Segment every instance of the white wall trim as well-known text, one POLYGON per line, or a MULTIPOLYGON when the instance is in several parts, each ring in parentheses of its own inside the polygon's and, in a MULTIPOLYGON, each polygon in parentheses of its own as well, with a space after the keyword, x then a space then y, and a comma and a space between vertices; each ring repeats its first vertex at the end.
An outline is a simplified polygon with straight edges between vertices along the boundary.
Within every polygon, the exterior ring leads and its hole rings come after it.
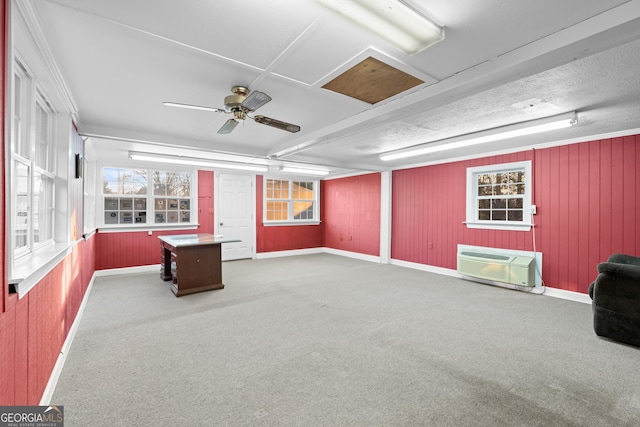
POLYGON ((557 298, 578 302, 588 304, 592 304, 591 299, 588 294, 585 294, 577 292, 559 289, 557 288, 545 287, 544 295, 557 298))
POLYGON ((390 264, 402 267, 410 268, 433 273, 455 277, 462 278, 462 276, 458 274, 456 270, 453 270, 445 268, 423 264, 393 259, 391 259, 390 264))
POLYGON ((568 300, 582 303, 591 304, 591 300, 588 294, 554 288, 546 286, 522 287, 478 279, 474 279, 458 274, 456 270, 410 262, 392 259, 390 264, 449 276, 474 282, 498 286, 530 293, 568 300))
POLYGON ((315 248, 292 250, 279 251, 256 253, 256 259, 265 259, 282 257, 302 255, 315 254, 322 253, 324 248, 318 247, 320 248, 315 248))
POLYGON ((380 263, 380 256, 375 256, 353 252, 324 247, 322 252, 325 253, 342 256, 357 259, 371 262, 376 263, 380 263))
POLYGON ((98 277, 94 271, 77 313, 65 340, 44 391, 39 404, 44 407, 49 405, 67 357, 84 313, 96 277, 98 277))
POLYGON ((483 158, 487 158, 502 155, 524 152, 575 144, 634 135, 640 134, 640 128, 635 128, 626 130, 583 136, 569 139, 552 141, 545 143, 527 145, 515 147, 509 147, 504 149, 481 153, 467 155, 447 158, 399 166, 393 168, 393 171, 431 166, 458 162, 483 158))
POLYGON ((389 263, 391 256, 391 241, 392 219, 392 172, 386 171, 381 173, 381 178, 380 229, 380 259, 382 263, 389 263))
POLYGON ((320 247, 314 248, 267 252, 255 254, 257 259, 263 259, 283 257, 292 256, 325 253, 353 258, 376 263, 380 263, 380 257, 363 254, 355 252, 341 250, 325 247, 320 247))
POLYGON ((148 273, 156 272, 160 275, 160 263, 151 265, 131 267, 117 268, 105 270, 96 270, 94 274, 97 277, 118 275, 125 274, 148 273))
POLYGON ((39 17, 30 2, 15 2, 17 6, 17 10, 21 13, 29 31, 31 34, 39 52, 57 89, 66 108, 76 123, 78 116, 78 106, 70 90, 63 77, 50 48, 41 26, 39 17))

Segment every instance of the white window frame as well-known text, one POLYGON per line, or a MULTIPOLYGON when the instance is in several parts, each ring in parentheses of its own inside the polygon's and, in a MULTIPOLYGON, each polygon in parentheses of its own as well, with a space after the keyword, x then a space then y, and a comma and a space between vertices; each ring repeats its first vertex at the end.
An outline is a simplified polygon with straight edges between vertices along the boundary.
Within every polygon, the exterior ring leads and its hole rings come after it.
MULTIPOLYGON (((198 218, 198 174, 196 169, 180 170, 169 168, 157 167, 122 165, 101 165, 99 168, 99 179, 96 179, 97 183, 99 197, 96 197, 96 223, 101 231, 130 231, 154 229, 187 229, 199 227, 198 218), (177 222, 156 222, 155 198, 163 196, 154 196, 153 177, 153 172, 161 172, 182 173, 186 173, 190 174, 190 188, 188 197, 176 196, 175 198, 185 199, 189 199, 189 222, 181 222, 179 217, 177 222), (104 173, 104 168, 114 168, 146 171, 147 185, 147 194, 143 195, 110 194, 103 191, 104 173), (134 219, 129 223, 106 223, 105 218, 105 214, 109 211, 105 206, 105 199, 111 197, 116 198, 129 197, 133 198, 146 199, 146 216, 147 222, 141 223, 136 223, 134 219)), ((174 198, 173 196, 165 196, 165 198, 170 199, 174 198)), ((135 205, 133 210, 135 213, 135 205)))
MULTIPOLYGON (((77 113, 74 102, 55 64, 48 45, 38 28, 38 20, 25 2, 10 2, 11 25, 7 48, 10 56, 7 72, 6 127, 10 136, 9 143, 5 145, 5 178, 6 210, 5 232, 7 236, 7 273, 10 293, 17 293, 21 299, 45 277, 66 256, 70 254, 73 246, 70 237, 72 211, 76 206, 71 204, 68 191, 71 187, 71 136, 72 122, 77 113), (48 186, 46 210, 38 213, 41 220, 46 221, 47 236, 29 247, 16 249, 17 207, 13 204, 17 200, 16 165, 26 165, 30 167, 27 176, 32 177, 40 169, 47 180, 48 186), (48 117, 45 137, 48 142, 48 163, 35 165, 36 161, 33 150, 35 142, 36 101, 45 108, 48 117), (18 94, 15 85, 15 75, 24 79, 18 94), (16 137, 26 142, 22 151, 16 144, 16 137), (14 111, 17 106, 22 111, 14 111)), ((28 191, 32 194, 36 190, 33 186, 33 178, 27 178, 28 186, 28 191)), ((27 221, 35 221, 35 217, 25 209, 32 218, 27 221)), ((28 231, 32 237, 35 231, 28 231)))
POLYGON ((465 223, 468 228, 525 231, 529 231, 532 225, 532 172, 531 161, 516 162, 488 165, 467 168, 466 211, 466 219, 465 223), (503 172, 513 172, 516 171, 524 171, 525 175, 525 193, 523 199, 523 221, 495 220, 478 220, 478 183, 477 176, 481 174, 503 172))
POLYGON ((263 226, 270 226, 293 225, 316 225, 320 224, 320 180, 316 179, 310 179, 306 177, 286 178, 288 177, 267 177, 265 176, 263 180, 263 226), (294 219, 294 203, 292 187, 294 182, 309 182, 313 183, 314 190, 313 207, 313 219, 294 219), (288 204, 288 220, 267 220, 267 203, 272 200, 286 200, 288 204), (289 197, 286 199, 269 199, 267 196, 267 184, 268 180, 289 181, 289 197))
POLYGON ((56 114, 37 83, 32 74, 21 60, 14 58, 14 62, 12 78, 12 102, 11 107, 12 115, 11 160, 12 182, 17 183, 16 164, 19 163, 27 167, 28 171, 27 195, 29 210, 26 227, 26 245, 16 248, 16 231, 19 224, 14 222, 17 217, 18 202, 17 197, 18 185, 11 186, 10 194, 11 206, 10 212, 12 225, 9 234, 10 246, 14 260, 20 260, 54 243, 55 230, 56 148, 55 130, 56 114), (49 191, 44 200, 49 202, 45 209, 39 209, 38 217, 49 231, 47 238, 36 242, 35 234, 36 228, 35 223, 36 219, 34 185, 36 175, 40 175, 50 183, 49 191), (45 165, 38 165, 36 143, 36 122, 37 116, 36 107, 40 107, 47 115, 47 124, 44 138, 47 142, 45 165), (17 75, 21 79, 20 100, 13 86, 17 75), (16 104, 19 100, 19 124, 16 120, 16 104), (17 152, 19 144, 25 147, 28 153, 17 152))

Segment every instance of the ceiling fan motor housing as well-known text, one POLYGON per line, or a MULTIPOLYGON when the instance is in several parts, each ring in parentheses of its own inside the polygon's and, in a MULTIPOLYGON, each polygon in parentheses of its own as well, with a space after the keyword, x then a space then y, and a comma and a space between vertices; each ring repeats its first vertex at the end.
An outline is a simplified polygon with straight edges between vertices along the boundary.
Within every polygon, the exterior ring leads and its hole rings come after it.
POLYGON ((249 93, 249 89, 245 87, 241 86, 233 86, 232 89, 233 95, 226 96, 224 100, 225 110, 229 112, 242 111, 242 103, 247 97, 249 93))

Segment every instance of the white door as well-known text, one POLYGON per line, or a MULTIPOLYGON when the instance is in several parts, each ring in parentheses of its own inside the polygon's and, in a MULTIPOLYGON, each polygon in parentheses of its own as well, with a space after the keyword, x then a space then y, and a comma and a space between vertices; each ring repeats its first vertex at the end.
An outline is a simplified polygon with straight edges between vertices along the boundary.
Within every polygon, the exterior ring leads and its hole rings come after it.
POLYGON ((214 211, 215 221, 215 234, 220 234, 227 238, 240 240, 240 242, 222 244, 222 261, 249 258, 253 257, 254 228, 254 177, 250 175, 241 175, 218 173, 216 177, 215 192, 217 204, 214 211))

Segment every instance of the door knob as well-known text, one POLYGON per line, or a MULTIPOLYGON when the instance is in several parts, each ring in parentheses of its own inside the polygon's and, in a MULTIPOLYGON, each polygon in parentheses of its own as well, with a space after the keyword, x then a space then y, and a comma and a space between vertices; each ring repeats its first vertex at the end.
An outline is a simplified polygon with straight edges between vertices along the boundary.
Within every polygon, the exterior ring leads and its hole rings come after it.
POLYGON ((219 223, 220 226, 224 226, 223 225, 222 221, 221 223, 219 223))

